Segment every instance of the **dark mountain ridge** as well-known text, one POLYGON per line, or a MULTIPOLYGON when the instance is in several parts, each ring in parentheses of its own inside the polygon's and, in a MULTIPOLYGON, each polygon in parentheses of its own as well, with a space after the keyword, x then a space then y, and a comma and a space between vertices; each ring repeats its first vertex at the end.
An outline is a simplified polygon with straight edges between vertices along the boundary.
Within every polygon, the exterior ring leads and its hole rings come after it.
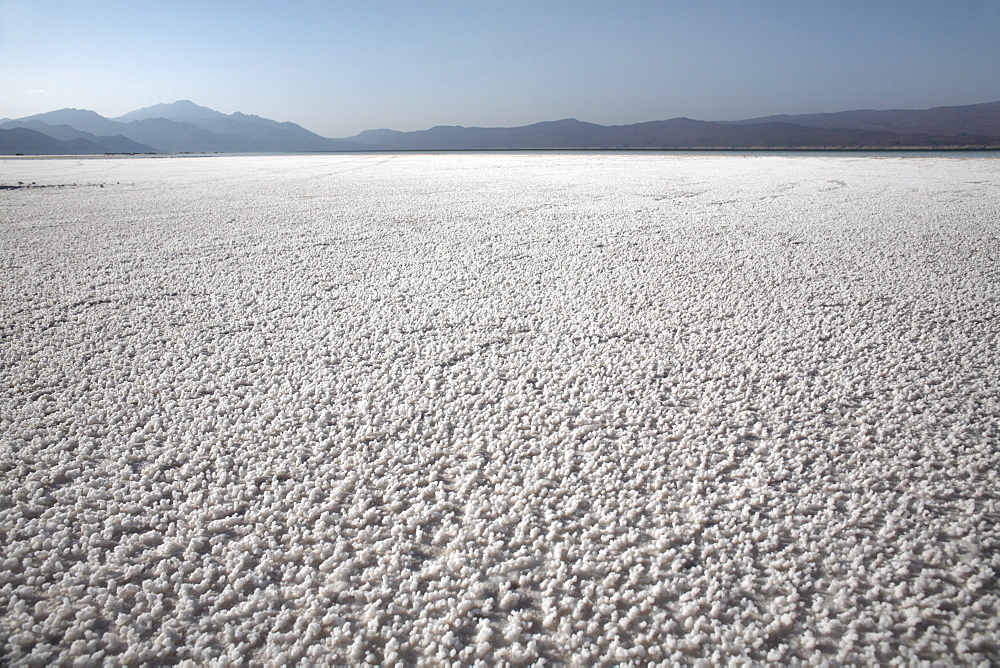
POLYGON ((57 139, 27 127, 15 127, 10 129, 0 129, 0 155, 99 155, 109 152, 105 147, 87 139, 77 138, 66 140, 57 139))
POLYGON ((1000 148, 1000 102, 919 110, 860 110, 821 114, 783 115, 733 121, 712 122, 681 118, 615 126, 604 126, 572 119, 542 122, 520 127, 483 127, 439 126, 419 131, 369 130, 345 139, 327 139, 292 122, 280 122, 244 113, 225 114, 186 100, 153 105, 110 120, 90 110, 67 108, 0 123, 0 130, 29 130, 35 134, 5 135, 0 152, 42 154, 46 152, 263 152, 582 149, 801 149, 1000 148))
POLYGON ((904 133, 848 128, 817 128, 785 122, 764 122, 743 124, 709 122, 683 118, 616 126, 602 126, 570 119, 511 128, 470 128, 459 126, 440 126, 421 131, 403 132, 388 130, 367 131, 350 138, 386 150, 468 150, 547 149, 806 149, 977 148, 1000 147, 1000 137, 961 135, 930 135, 911 132, 904 133))
POLYGON ((5 129, 13 129, 19 127, 30 129, 58 140, 69 141, 76 139, 85 139, 103 148, 105 153, 154 153, 158 152, 150 146, 136 142, 122 135, 106 136, 97 136, 92 133, 77 129, 69 125, 49 125, 36 120, 22 122, 18 121, 11 121, 1 126, 5 129))
POLYGON ((722 123, 745 125, 778 122, 790 123, 808 127, 832 129, 843 128, 898 133, 910 133, 947 136, 965 136, 970 135, 994 137, 1000 136, 1000 101, 962 106, 944 106, 921 110, 860 110, 826 113, 791 115, 780 115, 726 122, 722 123))

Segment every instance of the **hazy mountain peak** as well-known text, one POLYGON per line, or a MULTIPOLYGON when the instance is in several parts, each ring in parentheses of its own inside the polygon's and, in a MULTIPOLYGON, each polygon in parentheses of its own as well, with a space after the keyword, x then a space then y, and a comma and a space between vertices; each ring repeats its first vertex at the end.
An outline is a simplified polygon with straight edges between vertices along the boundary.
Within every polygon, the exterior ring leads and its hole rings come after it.
POLYGON ((75 112, 90 115, 100 115, 96 112, 88 109, 67 107, 56 110, 52 113, 67 112, 75 112))
POLYGON ((102 116, 94 111, 88 109, 68 108, 64 108, 53 111, 35 115, 20 120, 50 118, 94 119, 107 120, 102 116))
POLYGON ((196 104, 189 100, 179 100, 172 103, 162 103, 135 110, 115 119, 119 121, 126 122, 151 118, 165 118, 173 120, 182 119, 186 120, 195 119, 207 119, 225 117, 224 113, 196 104))

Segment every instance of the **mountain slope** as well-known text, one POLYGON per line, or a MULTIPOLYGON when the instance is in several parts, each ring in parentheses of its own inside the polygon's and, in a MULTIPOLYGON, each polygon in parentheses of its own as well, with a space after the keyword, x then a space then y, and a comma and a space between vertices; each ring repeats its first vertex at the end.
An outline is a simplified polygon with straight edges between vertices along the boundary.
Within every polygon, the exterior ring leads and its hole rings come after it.
POLYGON ((79 130, 99 136, 110 136, 122 134, 122 128, 124 124, 117 123, 89 110, 67 108, 34 115, 15 120, 23 123, 38 121, 52 126, 67 125, 79 130))
POLYGON ((996 140, 983 137, 947 137, 907 133, 879 132, 859 129, 811 128, 796 124, 771 122, 744 126, 722 124, 682 118, 621 127, 620 146, 632 148, 683 148, 687 147, 724 148, 891 148, 921 146, 925 147, 982 146, 997 144, 996 140))
POLYGON ((436 150, 550 148, 603 148, 610 140, 609 128, 572 119, 566 119, 559 121, 543 122, 521 127, 505 128, 488 128, 453 126, 437 126, 424 131, 402 132, 390 130, 365 131, 349 139, 376 146, 397 150, 436 150))
POLYGON ((122 136, 161 152, 192 152, 243 151, 249 142, 234 142, 221 138, 194 125, 156 118, 147 119, 124 123, 107 119, 93 111, 76 109, 63 109, 18 119, 20 123, 40 122, 49 125, 67 125, 77 130, 100 136, 122 136))
MULTIPOLYGON (((112 121, 90 110, 66 108, 5 122, 1 127, 10 128, 19 127, 31 129, 59 140, 86 139, 103 147, 102 152, 126 152, 133 153, 156 152, 289 152, 345 150, 368 150, 372 148, 354 141, 324 138, 293 123, 284 123, 242 113, 226 115, 186 100, 137 110, 112 121)), ((80 144, 85 153, 93 152, 93 147, 80 144)), ((66 149, 66 146, 50 145, 52 149, 66 149)))
POLYGON ((239 152, 247 150, 243 142, 234 142, 227 138, 218 136, 189 123, 183 123, 161 118, 150 118, 122 124, 123 128, 122 134, 138 142, 154 146, 163 152, 239 152))
POLYGON ((173 103, 162 103, 138 109, 111 120, 126 123, 153 118, 165 118, 171 120, 186 122, 202 119, 225 117, 224 113, 198 105, 188 100, 180 100, 173 103))
POLYGON ((136 142, 122 135, 108 136, 97 136, 91 133, 76 129, 69 125, 49 125, 37 120, 23 122, 19 121, 10 121, 6 123, 0 124, 0 129, 12 129, 16 127, 23 127, 39 132, 55 139, 66 141, 77 139, 86 139, 104 148, 104 152, 117 153, 154 153, 159 152, 150 146, 136 142))
POLYGON ((388 150, 479 150, 502 149, 597 149, 774 148, 822 148, 983 147, 1000 145, 1000 139, 987 137, 930 135, 854 129, 814 128, 788 123, 728 124, 678 118, 667 120, 619 126, 601 126, 570 119, 512 128, 469 128, 458 126, 441 126, 422 131, 402 132, 387 130, 366 131, 352 138, 388 150))
POLYGON ((242 113, 225 114, 184 99, 168 104, 156 104, 111 120, 89 110, 67 108, 2 123, 0 128, 32 130, 62 144, 51 144, 33 135, 18 134, 7 137, 4 152, 27 152, 8 147, 26 147, 31 152, 63 152, 74 148, 84 153, 105 152, 276 152, 412 150, 619 149, 678 149, 705 148, 728 149, 836 148, 852 149, 927 148, 1000 148, 1000 102, 919 110, 860 110, 827 114, 786 115, 737 121, 709 122, 683 118, 615 126, 603 126, 572 119, 537 123, 519 127, 493 127, 438 126, 420 131, 369 130, 345 139, 327 139, 295 124, 242 113))
POLYGON ((115 119, 121 122, 130 122, 160 118, 192 125, 211 133, 222 135, 238 135, 247 139, 242 140, 230 139, 241 148, 228 150, 253 151, 315 151, 330 150, 330 140, 290 122, 279 122, 257 116, 237 112, 229 115, 196 104, 188 100, 180 100, 173 103, 155 105, 134 111, 115 119))
POLYGON ((592 148, 596 149, 659 148, 669 149, 702 148, 969 148, 1000 147, 1000 101, 973 105, 940 107, 924 110, 849 111, 829 114, 787 115, 737 121, 707 122, 683 118, 607 127, 569 119, 514 128, 435 127, 428 130, 406 133, 387 130, 366 131, 351 138, 389 150, 431 150, 527 148, 592 148))
POLYGON ((829 113, 790 115, 780 115, 734 121, 726 123, 745 125, 775 122, 783 122, 809 127, 832 129, 837 128, 899 133, 913 133, 946 136, 978 135, 1000 137, 1000 101, 972 105, 936 107, 924 110, 859 110, 829 113))
MULTIPOLYGON (((254 124, 239 121, 210 130, 197 125, 214 114, 220 119, 228 118, 223 114, 190 103, 180 109, 192 115, 190 121, 168 119, 154 115, 156 107, 137 111, 131 119, 125 122, 108 119, 92 111, 76 109, 64 109, 23 118, 12 122, 48 133, 48 129, 38 123, 53 127, 65 126, 94 136, 121 136, 144 146, 143 151, 180 152, 250 152, 307 150, 302 142, 283 141, 281 135, 271 139, 263 137, 254 124), (248 134, 240 132, 243 124, 252 131, 248 134)), ((321 148, 313 150, 325 150, 329 140, 313 134, 321 148)), ((178 107, 171 105, 157 105, 177 111, 178 107)), ((66 136, 66 130, 53 131, 66 136)), ((304 133, 309 131, 299 128, 304 133)))
POLYGON ((107 153, 105 148, 86 139, 80 138, 69 140, 60 140, 28 128, 20 127, 9 129, 0 129, 0 155, 90 155, 107 153))

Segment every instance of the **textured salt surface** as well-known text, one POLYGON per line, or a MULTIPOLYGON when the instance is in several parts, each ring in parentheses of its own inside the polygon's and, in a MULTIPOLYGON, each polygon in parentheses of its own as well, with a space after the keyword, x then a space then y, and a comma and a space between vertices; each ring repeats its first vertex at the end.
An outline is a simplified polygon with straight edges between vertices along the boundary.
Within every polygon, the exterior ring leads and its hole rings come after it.
POLYGON ((75 657, 118 662, 527 663, 765 662, 977 662, 1000 660, 998 337, 1000 163, 987 159, 923 159, 510 155, 506 154, 0 161, 0 183, 60 187, 11 189, 0 195, 0 663, 67 663, 75 657))

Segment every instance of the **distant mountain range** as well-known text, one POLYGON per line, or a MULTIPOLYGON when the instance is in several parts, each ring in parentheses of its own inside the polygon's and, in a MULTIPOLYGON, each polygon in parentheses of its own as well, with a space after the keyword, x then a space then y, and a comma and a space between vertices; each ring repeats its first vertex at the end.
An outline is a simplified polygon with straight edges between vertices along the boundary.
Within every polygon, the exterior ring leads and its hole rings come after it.
POLYGON ((786 149, 1000 148, 1000 102, 916 110, 863 110, 832 113, 772 116, 734 121, 708 122, 682 118, 617 126, 604 126, 568 119, 510 128, 440 126, 421 131, 368 130, 350 138, 327 139, 298 125, 236 112, 228 115, 184 100, 147 107, 110 120, 90 110, 63 109, 18 119, 0 119, 0 154, 46 155, 124 153, 286 152, 548 149, 786 149))
POLYGON ((363 148, 353 143, 322 137, 290 122, 279 122, 251 115, 236 113, 229 115, 184 100, 169 104, 160 104, 134 111, 111 120, 89 110, 63 109, 18 119, 0 121, 0 154, 53 154, 136 153, 225 152, 290 152, 359 150, 363 148), (38 135, 67 144, 56 145, 38 135), (32 140, 40 142, 36 150, 29 144, 32 140), (14 130, 20 130, 14 137, 8 134, 14 130))

